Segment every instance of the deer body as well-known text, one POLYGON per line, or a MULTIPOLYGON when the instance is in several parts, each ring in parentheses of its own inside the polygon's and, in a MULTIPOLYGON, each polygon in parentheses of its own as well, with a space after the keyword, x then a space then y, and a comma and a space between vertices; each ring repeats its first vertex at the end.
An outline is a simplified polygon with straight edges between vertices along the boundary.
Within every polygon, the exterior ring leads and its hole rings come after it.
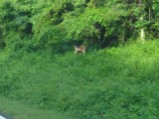
POLYGON ((82 45, 81 46, 77 47, 79 46, 74 46, 74 54, 81 53, 85 54, 86 50, 86 46, 82 45))

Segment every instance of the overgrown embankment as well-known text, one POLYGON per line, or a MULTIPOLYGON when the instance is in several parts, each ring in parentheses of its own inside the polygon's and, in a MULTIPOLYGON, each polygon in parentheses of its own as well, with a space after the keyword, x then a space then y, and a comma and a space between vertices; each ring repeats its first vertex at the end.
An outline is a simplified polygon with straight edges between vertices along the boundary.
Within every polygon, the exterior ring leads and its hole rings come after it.
POLYGON ((81 119, 103 119, 107 118, 118 119, 125 119, 129 118, 132 119, 139 118, 152 119, 158 117, 159 103, 158 91, 159 89, 159 60, 159 41, 148 41, 143 44, 139 43, 132 43, 126 46, 108 48, 103 50, 92 52, 87 52, 85 55, 81 54, 74 55, 73 52, 69 52, 63 55, 54 55, 47 51, 38 51, 34 53, 27 53, 23 51, 10 52, 4 51, 0 54, 1 60, 0 64, 1 68, 0 75, 0 94, 8 98, 20 101, 24 103, 37 105, 40 108, 44 109, 55 110, 72 114, 72 116, 81 119))

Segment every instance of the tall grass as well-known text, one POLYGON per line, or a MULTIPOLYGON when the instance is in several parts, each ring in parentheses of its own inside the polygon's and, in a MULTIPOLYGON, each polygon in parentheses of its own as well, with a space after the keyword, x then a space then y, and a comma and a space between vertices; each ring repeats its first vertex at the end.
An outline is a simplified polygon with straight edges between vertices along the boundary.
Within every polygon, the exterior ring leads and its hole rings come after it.
POLYGON ((72 114, 72 116, 81 119, 130 119, 157 119, 159 116, 159 92, 158 94, 159 86, 159 52, 159 41, 148 41, 143 44, 139 43, 118 47, 104 49, 99 51, 86 53, 85 55, 81 54, 74 55, 73 52, 69 52, 63 55, 54 55, 49 52, 41 52, 20 54, 19 51, 8 55, 2 54, 0 77, 0 93, 6 97, 26 103, 36 105, 40 108, 45 109, 55 110, 72 114))

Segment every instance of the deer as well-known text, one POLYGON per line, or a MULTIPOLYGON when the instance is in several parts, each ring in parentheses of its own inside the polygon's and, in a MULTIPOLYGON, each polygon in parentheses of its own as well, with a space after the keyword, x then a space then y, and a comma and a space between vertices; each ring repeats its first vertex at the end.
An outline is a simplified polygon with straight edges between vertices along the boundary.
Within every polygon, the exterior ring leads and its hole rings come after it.
POLYGON ((82 45, 81 46, 77 47, 79 46, 74 46, 74 54, 81 53, 85 54, 86 52, 86 46, 82 45))

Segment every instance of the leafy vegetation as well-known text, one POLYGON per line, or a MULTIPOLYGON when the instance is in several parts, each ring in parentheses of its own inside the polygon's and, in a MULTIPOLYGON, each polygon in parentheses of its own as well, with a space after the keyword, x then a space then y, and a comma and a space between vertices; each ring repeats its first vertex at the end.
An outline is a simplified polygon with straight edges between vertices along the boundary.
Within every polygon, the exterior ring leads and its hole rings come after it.
POLYGON ((33 104, 42 109, 57 110, 61 112, 65 112, 71 114, 73 118, 87 119, 111 118, 115 119, 122 118, 128 118, 132 119, 137 118, 145 118, 149 119, 158 117, 158 79, 158 70, 159 66, 158 57, 159 59, 158 50, 159 45, 158 41, 150 41, 143 44, 141 43, 132 43, 125 46, 121 46, 117 48, 114 47, 103 50, 88 53, 84 55, 74 55, 73 52, 69 52, 64 55, 50 55, 49 51, 41 53, 29 53, 22 56, 17 55, 20 51, 10 56, 4 58, 1 65, 0 84, 0 91, 3 96, 29 104, 33 104))
POLYGON ((35 50, 44 48, 49 47, 55 52, 56 49, 59 54, 59 52, 63 52, 66 50, 70 50, 67 46, 71 45, 75 42, 78 44, 79 41, 94 48, 102 48, 107 46, 113 44, 120 42, 122 43, 131 39, 140 39, 140 30, 143 29, 146 35, 145 39, 158 38, 158 10, 158 0, 141 1, 143 0, 128 0, 124 1, 118 0, 113 0, 109 1, 105 0, 53 0, 45 0, 45 2, 41 0, 33 0, 35 1, 27 0, 0 0, 0 7, 1 10, 0 15, 0 24, 1 39, 0 43, 1 48, 13 48, 18 49, 24 46, 29 45, 28 47, 35 50), (57 50, 57 44, 61 44, 60 45, 57 50))
POLYGON ((158 39, 159 23, 159 0, 127 0, 123 1, 119 0, 36 0, 0 0, 0 68, 0 96, 15 100, 24 103, 37 106, 37 108, 44 110, 53 110, 68 114, 77 119, 103 119, 107 118, 118 119, 134 119, 138 118, 151 119, 155 119, 159 117, 158 112, 159 108, 158 103, 158 80, 159 76, 158 72, 159 66, 158 58, 159 46, 158 40, 151 39, 158 39), (73 45, 80 45, 83 44, 88 48, 86 54, 73 54, 73 45))

